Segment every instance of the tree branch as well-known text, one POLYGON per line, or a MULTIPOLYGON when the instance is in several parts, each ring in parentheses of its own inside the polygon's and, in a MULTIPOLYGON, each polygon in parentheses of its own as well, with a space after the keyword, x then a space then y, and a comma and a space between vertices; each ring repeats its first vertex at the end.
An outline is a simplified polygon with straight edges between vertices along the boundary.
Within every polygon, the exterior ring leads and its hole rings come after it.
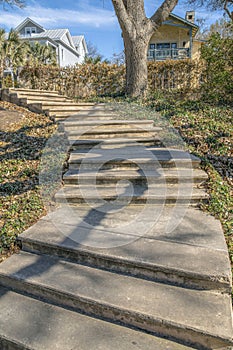
POLYGON ((157 29, 167 18, 172 11, 174 9, 178 2, 178 0, 165 0, 162 4, 151 17, 150 19, 152 23, 153 27, 157 29))
POLYGON ((117 16, 122 30, 127 32, 130 33, 132 28, 132 23, 127 12, 127 8, 126 10, 127 4, 127 0, 112 0, 113 5, 117 16))
POLYGON ((233 21, 233 12, 230 12, 230 10, 228 8, 229 1, 230 3, 233 1, 225 0, 224 5, 224 9, 227 14, 232 21, 233 21))

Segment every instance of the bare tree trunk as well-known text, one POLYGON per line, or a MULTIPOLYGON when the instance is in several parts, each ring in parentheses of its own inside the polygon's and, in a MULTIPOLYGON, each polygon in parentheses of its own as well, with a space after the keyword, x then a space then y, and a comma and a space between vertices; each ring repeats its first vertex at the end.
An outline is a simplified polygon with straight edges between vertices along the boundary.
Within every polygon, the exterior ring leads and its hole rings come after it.
POLYGON ((132 97, 144 96, 146 94, 147 88, 148 73, 147 68, 147 54, 149 38, 148 39, 144 38, 141 39, 136 36, 134 39, 130 38, 126 35, 124 37, 125 56, 126 62, 126 93, 132 97))
POLYGON ((144 5, 144 0, 112 0, 113 5, 121 27, 124 41, 126 64, 126 91, 129 96, 134 97, 140 97, 146 95, 147 85, 147 54, 148 46, 151 36, 168 16, 179 0, 164 0, 161 5, 150 18, 146 17, 144 5))

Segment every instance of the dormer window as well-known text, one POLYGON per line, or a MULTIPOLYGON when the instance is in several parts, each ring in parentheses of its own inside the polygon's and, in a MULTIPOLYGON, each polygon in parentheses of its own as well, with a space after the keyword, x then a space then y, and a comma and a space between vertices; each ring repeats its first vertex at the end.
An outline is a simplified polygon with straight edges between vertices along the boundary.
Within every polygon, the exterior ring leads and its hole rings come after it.
POLYGON ((36 27, 26 27, 25 30, 25 35, 27 36, 31 36, 32 34, 36 34, 36 27))

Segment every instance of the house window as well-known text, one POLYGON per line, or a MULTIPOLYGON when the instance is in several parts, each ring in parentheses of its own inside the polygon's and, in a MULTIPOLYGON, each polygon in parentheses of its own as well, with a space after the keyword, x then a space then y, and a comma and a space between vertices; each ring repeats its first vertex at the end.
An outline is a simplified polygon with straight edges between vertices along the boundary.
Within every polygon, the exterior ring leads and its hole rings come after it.
POLYGON ((154 50, 155 48, 155 44, 150 44, 149 47, 150 50, 154 50))
POLYGON ((171 43, 171 47, 172 49, 176 49, 177 47, 177 43, 171 43))
POLYGON ((158 50, 165 49, 170 49, 170 43, 158 43, 156 46, 156 47, 158 50))
POLYGON ((36 27, 26 27, 25 30, 25 35, 27 36, 31 36, 31 34, 35 34, 37 31, 36 32, 36 27))

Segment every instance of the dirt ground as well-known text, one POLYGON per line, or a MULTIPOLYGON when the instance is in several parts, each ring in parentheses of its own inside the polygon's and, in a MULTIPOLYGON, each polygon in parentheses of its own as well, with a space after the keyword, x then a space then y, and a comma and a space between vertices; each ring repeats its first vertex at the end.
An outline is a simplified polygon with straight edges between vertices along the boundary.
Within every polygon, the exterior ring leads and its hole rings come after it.
POLYGON ((9 130, 8 129, 12 124, 20 122, 24 117, 25 116, 21 113, 16 111, 10 111, 5 109, 0 106, 0 130, 5 131, 9 130))

